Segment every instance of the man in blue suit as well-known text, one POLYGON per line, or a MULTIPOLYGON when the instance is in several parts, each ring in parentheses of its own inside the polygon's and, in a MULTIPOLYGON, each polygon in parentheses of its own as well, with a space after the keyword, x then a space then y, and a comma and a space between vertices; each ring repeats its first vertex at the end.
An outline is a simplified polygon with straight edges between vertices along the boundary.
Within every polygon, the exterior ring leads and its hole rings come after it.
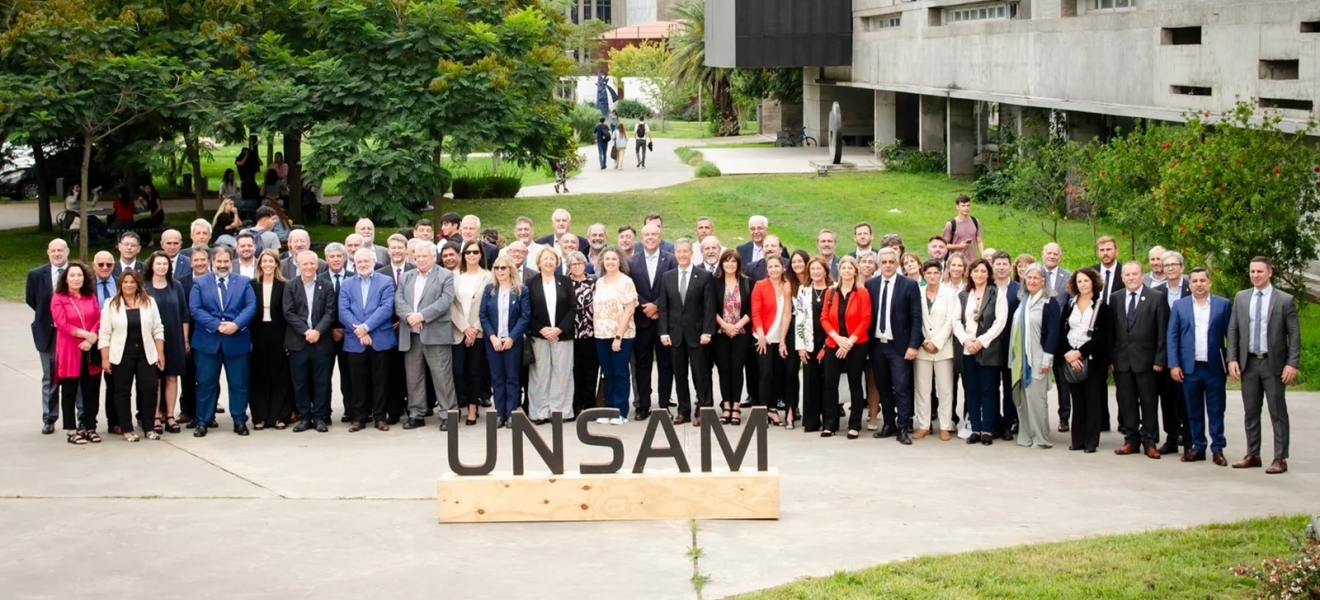
POLYGON ((362 430, 367 422, 374 420, 376 429, 387 432, 389 428, 385 412, 388 393, 388 353, 397 347, 397 336, 393 327, 395 291, 392 278, 376 271, 376 255, 371 249, 361 248, 352 255, 356 276, 344 280, 340 287, 338 309, 340 322, 344 328, 343 352, 347 353, 352 387, 352 398, 346 405, 346 412, 351 420, 350 433, 362 430))
POLYGON ((629 262, 629 275, 633 281, 639 298, 635 316, 636 336, 633 352, 635 399, 635 419, 641 421, 648 418, 651 410, 651 375, 653 362, 658 365, 659 373, 658 379, 660 408, 669 409, 674 377, 671 352, 660 346, 659 320, 660 316, 658 303, 661 295, 664 274, 678 267, 674 255, 660 249, 661 232, 658 226, 652 223, 642 227, 642 252, 634 253, 629 262))
POLYGON ((1167 332, 1167 357, 1171 379, 1181 383, 1186 403, 1192 446, 1181 458, 1182 462, 1206 461, 1205 422, 1209 419, 1210 446, 1214 463, 1219 466, 1229 465, 1223 453, 1225 447, 1224 422, 1227 371, 1224 358, 1225 342, 1231 316, 1231 303, 1225 298, 1210 294, 1211 282, 1209 272, 1203 267, 1196 267, 1190 271, 1189 285, 1193 295, 1181 297, 1172 307, 1167 332))
POLYGON ((895 436, 901 444, 910 445, 912 441, 908 431, 913 419, 913 362, 923 338, 920 291, 916 282, 898 274, 899 256, 893 248, 883 248, 876 253, 881 272, 864 284, 872 300, 873 335, 870 345, 870 359, 882 405, 883 427, 872 437, 883 438, 895 436))
POLYGON ((231 272, 233 256, 228 247, 218 246, 211 250, 212 272, 194 279, 189 296, 189 305, 193 323, 192 347, 197 367, 197 397, 195 437, 204 437, 213 418, 219 392, 219 372, 224 369, 229 391, 230 412, 234 420, 234 432, 242 437, 248 435, 247 416, 249 381, 249 359, 251 344, 248 326, 256 314, 257 306, 249 278, 231 272))

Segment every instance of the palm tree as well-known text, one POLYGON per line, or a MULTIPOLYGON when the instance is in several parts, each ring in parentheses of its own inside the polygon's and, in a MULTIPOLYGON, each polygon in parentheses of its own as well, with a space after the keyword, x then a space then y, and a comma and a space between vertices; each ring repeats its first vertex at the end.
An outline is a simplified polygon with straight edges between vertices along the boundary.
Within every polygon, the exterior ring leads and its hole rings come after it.
POLYGON ((708 67, 705 60, 704 0, 687 0, 672 9, 674 15, 684 26, 682 33, 669 38, 672 50, 666 64, 667 74, 679 85, 693 84, 710 90, 714 108, 713 126, 716 136, 736 136, 739 132, 737 114, 731 91, 729 78, 730 70, 708 67))

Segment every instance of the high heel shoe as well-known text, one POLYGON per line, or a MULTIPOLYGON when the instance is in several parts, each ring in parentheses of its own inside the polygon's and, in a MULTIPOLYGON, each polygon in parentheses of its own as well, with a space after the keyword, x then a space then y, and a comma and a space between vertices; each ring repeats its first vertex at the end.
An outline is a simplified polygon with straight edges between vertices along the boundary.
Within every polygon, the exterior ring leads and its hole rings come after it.
POLYGON ((181 432, 181 428, 174 418, 170 417, 166 417, 165 430, 166 431, 172 434, 177 434, 181 432))
POLYGON ((732 409, 732 416, 730 420, 730 424, 737 426, 741 426, 741 412, 739 406, 734 406, 732 409))
POLYGON ((780 426, 781 424, 780 418, 777 410, 772 408, 767 411, 766 417, 769 425, 774 426, 780 426))
POLYGON ((721 402, 721 408, 722 412, 719 421, 722 425, 728 425, 731 421, 731 415, 732 413, 729 402, 721 402))

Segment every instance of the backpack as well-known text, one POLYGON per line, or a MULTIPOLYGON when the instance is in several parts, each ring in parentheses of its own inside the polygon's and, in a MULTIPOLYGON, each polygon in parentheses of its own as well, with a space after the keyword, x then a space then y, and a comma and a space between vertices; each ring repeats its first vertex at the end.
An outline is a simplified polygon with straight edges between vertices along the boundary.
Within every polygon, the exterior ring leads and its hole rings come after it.
POLYGON ((597 126, 595 130, 596 134, 596 139, 598 143, 603 142, 609 143, 611 135, 610 137, 609 129, 602 124, 597 126))
POLYGON ((240 234, 245 232, 252 234, 255 239, 255 243, 256 247, 255 254, 259 257, 264 248, 263 240, 262 239, 264 231, 254 227, 249 227, 240 231, 240 234))
POLYGON ((638 139, 645 138, 647 134, 647 127, 645 123, 638 123, 636 131, 636 136, 638 139))
MULTIPOLYGON (((950 229, 949 239, 945 239, 946 243, 953 243, 953 238, 956 232, 957 223, 955 218, 949 220, 947 227, 950 229)), ((973 241, 980 236, 980 229, 979 222, 975 216, 969 216, 974 226, 975 238, 974 236, 973 241)))

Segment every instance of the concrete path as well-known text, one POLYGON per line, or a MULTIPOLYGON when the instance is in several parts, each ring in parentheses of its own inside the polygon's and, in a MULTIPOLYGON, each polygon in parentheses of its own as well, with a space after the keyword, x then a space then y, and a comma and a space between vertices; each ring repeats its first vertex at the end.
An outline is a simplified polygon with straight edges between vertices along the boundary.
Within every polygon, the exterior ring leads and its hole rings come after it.
MULTIPOLYGON (((167 434, 165 441, 131 444, 108 438, 100 445, 78 447, 39 433, 39 366, 28 339, 29 310, 21 305, 0 302, 0 367, 0 456, 0 587, 6 600, 100 597, 110 590, 140 590, 166 586, 196 598, 360 600, 386 598, 690 599, 687 522, 654 522, 437 525, 435 483, 447 470, 445 439, 430 422, 425 430, 350 433, 339 423, 328 433, 256 432, 244 439, 230 433, 228 417, 205 439, 167 434)), ((928 438, 906 448, 890 440, 822 438, 799 431, 770 431, 770 461, 782 474, 782 518, 774 522, 701 522, 702 571, 712 577, 707 599, 914 556, 1316 510, 1320 473, 1320 393, 1289 396, 1293 428, 1292 472, 1281 476, 1136 456, 1114 457, 1119 437, 1106 433, 1098 455, 1069 452, 1060 433, 1052 450, 1030 450, 1000 441, 990 448, 928 438)), ((1229 456, 1236 460, 1243 452, 1241 401, 1229 394, 1229 456)), ((607 430, 624 438, 627 466, 634 460, 644 427, 635 422, 607 430)), ((477 461, 483 434, 478 427, 462 428, 464 459, 477 461)), ((586 452, 569 436, 566 465, 602 460, 601 452, 586 452)), ((509 471, 510 434, 500 431, 500 473, 509 471)), ((682 443, 695 463, 699 435, 684 426, 682 443)), ((543 468, 532 456, 529 470, 543 468)))
MULTIPOLYGON (((694 178, 693 167, 683 164, 673 151, 679 147, 704 145, 704 140, 694 140, 654 138, 654 151, 648 152, 646 168, 638 168, 635 150, 630 148, 622 169, 614 169, 614 162, 607 159, 607 169, 600 169, 596 146, 579 149, 585 161, 581 172, 567 181, 570 194, 610 193, 662 188, 686 182, 694 178)), ((556 196, 553 183, 522 187, 518 197, 556 196)))
MULTIPOLYGON (((828 148, 816 147, 797 147, 781 148, 710 148, 701 150, 705 158, 714 163, 724 175, 804 173, 816 173, 816 168, 811 165, 812 161, 828 162, 828 148)), ((845 147, 843 157, 844 162, 852 162, 857 170, 878 170, 881 164, 869 148, 855 147, 845 147)))

